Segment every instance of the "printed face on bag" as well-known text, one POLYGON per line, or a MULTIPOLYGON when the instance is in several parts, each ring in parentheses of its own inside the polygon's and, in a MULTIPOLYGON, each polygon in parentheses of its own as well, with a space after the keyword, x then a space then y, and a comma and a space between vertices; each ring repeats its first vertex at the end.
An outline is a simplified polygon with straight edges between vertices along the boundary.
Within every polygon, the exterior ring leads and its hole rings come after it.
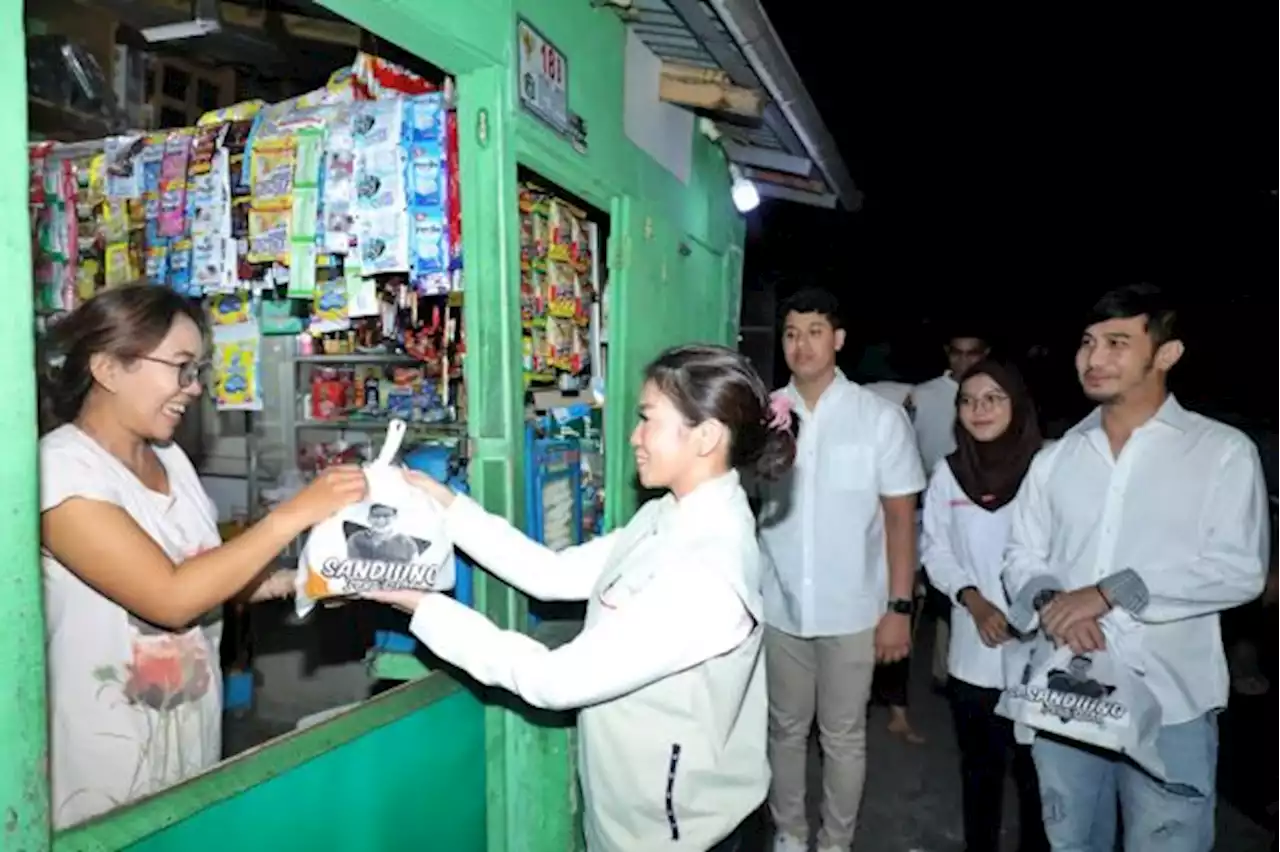
POLYGON ((91 367, 95 382, 108 392, 110 404, 119 418, 131 431, 160 443, 171 440, 187 409, 199 398, 207 381, 208 363, 205 358, 205 346, 199 329, 189 317, 177 316, 166 335, 152 351, 127 363, 105 353, 93 356, 91 367))

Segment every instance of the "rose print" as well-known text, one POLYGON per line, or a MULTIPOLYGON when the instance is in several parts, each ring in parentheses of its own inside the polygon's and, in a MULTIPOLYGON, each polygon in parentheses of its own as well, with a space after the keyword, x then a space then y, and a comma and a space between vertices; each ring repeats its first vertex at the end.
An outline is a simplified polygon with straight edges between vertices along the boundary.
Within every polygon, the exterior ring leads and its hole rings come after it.
POLYGON ((167 710, 201 698, 207 693, 212 681, 212 674, 208 656, 199 630, 183 635, 137 637, 133 644, 133 660, 127 667, 128 675, 124 685, 124 693, 130 703, 141 704, 157 710, 167 710))

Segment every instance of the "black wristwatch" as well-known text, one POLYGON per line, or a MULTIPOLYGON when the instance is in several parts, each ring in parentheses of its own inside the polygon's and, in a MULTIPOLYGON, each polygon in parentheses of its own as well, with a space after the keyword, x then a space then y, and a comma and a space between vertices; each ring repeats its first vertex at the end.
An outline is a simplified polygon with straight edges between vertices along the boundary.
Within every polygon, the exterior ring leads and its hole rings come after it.
POLYGON ((910 616, 913 612, 913 603, 910 599, 900 598, 894 598, 889 600, 887 606, 888 612, 910 616))
POLYGON ((963 595, 968 591, 972 590, 978 593, 978 588, 974 585, 968 585, 963 587, 958 591, 956 593, 954 597, 956 603, 964 607, 963 595))

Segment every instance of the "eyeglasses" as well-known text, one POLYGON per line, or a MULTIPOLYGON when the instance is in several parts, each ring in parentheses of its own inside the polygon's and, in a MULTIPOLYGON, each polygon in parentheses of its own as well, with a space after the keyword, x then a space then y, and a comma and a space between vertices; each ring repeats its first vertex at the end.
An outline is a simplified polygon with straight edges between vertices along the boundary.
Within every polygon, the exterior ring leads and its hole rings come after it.
POLYGON ((142 360, 171 367, 177 371, 177 378, 180 388, 186 388, 198 382, 201 386, 208 386, 212 366, 210 362, 204 360, 200 361, 190 360, 175 362, 148 356, 139 356, 139 360, 142 360))
POLYGON ((1009 403, 1009 397, 1002 393, 988 393, 977 397, 962 395, 959 400, 959 405, 964 408, 979 410, 997 408, 1009 403))

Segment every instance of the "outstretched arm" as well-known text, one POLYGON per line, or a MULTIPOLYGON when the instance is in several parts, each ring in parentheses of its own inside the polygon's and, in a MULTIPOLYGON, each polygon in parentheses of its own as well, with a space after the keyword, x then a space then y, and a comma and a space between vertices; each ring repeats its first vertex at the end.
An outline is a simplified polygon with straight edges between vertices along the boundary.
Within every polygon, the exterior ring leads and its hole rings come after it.
POLYGON ((490 573, 535 598, 546 601, 577 601, 589 597, 618 538, 616 532, 575 547, 554 551, 531 539, 503 518, 490 513, 469 497, 456 494, 448 487, 421 473, 404 469, 405 479, 444 511, 445 529, 453 543, 463 550, 490 573))
MULTIPOLYGON (((618 604, 618 610, 553 651, 525 634, 501 630, 481 614, 439 594, 427 594, 416 609, 409 628, 435 655, 465 670, 483 684, 505 688, 532 705, 549 709, 568 709, 592 705, 624 695, 734 649, 757 627, 736 592, 712 570, 666 570, 632 597, 618 604)), ((711 553, 689 553, 685 567, 698 566, 724 556, 711 553)))
POLYGON ((617 540, 616 532, 561 551, 554 551, 531 539, 504 519, 488 512, 468 497, 457 495, 445 515, 445 527, 453 542, 493 575, 533 597, 545 601, 576 601, 588 598, 617 540))

